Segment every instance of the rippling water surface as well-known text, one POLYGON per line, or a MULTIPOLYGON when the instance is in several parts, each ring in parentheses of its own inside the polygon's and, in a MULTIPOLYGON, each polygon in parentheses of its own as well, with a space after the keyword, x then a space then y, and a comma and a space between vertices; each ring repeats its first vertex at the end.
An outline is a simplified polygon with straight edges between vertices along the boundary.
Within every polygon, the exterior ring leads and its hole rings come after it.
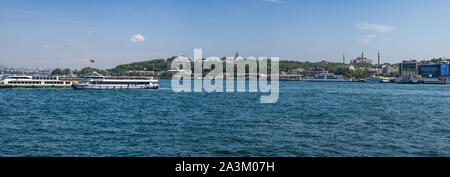
POLYGON ((261 94, 255 93, 174 93, 170 88, 170 81, 161 81, 161 90, 112 91, 84 91, 68 89, 0 89, 0 156, 450 156, 450 85, 408 85, 384 84, 280 82, 280 100, 274 104, 259 104, 261 94))

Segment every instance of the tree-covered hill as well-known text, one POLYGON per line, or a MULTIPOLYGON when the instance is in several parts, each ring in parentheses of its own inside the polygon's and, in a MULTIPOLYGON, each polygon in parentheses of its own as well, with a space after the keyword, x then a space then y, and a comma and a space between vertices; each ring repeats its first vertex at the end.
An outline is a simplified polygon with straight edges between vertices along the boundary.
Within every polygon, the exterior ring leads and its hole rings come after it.
POLYGON ((151 60, 140 62, 134 62, 129 64, 125 64, 119 65, 111 69, 108 69, 107 72, 111 75, 117 75, 115 76, 122 75, 128 75, 130 70, 131 71, 139 71, 146 70, 153 71, 153 67, 155 71, 165 71, 169 70, 168 66, 169 66, 167 61, 163 59, 153 59, 155 60, 151 60))
MULTIPOLYGON (((161 77, 166 77, 168 78, 172 76, 172 72, 168 72, 171 68, 170 62, 176 57, 172 57, 167 59, 156 59, 139 62, 135 62, 127 64, 122 64, 110 69, 102 70, 88 67, 83 69, 79 71, 75 70, 76 71, 71 72, 76 75, 80 75, 88 73, 95 71, 104 75, 121 76, 133 76, 154 75, 150 72, 139 72, 142 71, 153 71, 153 69, 160 74, 161 77)), ((279 62, 279 72, 286 72, 300 68, 305 69, 309 69, 322 68, 330 72, 347 76, 349 77, 359 75, 353 71, 349 71, 348 69, 338 69, 338 66, 344 65, 342 63, 338 63, 328 62, 325 63, 321 62, 304 62, 287 60, 283 60, 279 62)), ((68 70, 55 69, 52 74, 57 75, 67 75, 68 70)), ((267 68, 269 74, 271 71, 270 59, 267 68)), ((226 63, 222 66, 224 67, 223 71, 226 72, 226 63)), ((204 74, 205 74, 211 70, 204 70, 204 74)), ((237 72, 236 65, 235 67, 235 73, 237 72)), ((245 70, 248 72, 248 65, 245 70)), ((191 70, 195 67, 191 66, 191 70)), ((192 66, 194 64, 191 62, 192 66)))

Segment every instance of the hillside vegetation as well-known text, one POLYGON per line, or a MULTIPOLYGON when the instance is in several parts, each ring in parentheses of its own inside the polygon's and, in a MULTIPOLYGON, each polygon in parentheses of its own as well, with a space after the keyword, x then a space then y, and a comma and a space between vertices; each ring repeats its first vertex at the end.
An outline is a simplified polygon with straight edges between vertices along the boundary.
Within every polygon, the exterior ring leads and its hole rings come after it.
MULTIPOLYGON (((132 72, 135 71, 153 71, 153 69, 160 74, 161 77, 171 77, 172 73, 167 71, 171 69, 170 63, 176 57, 172 57, 167 59, 155 59, 146 61, 129 63, 130 64, 122 64, 110 69, 102 70, 88 67, 84 68, 79 71, 74 69, 73 74, 78 75, 94 72, 94 71, 105 75, 120 76, 149 76, 153 75, 152 73, 132 72)), ((360 73, 346 69, 338 69, 338 66, 344 65, 341 63, 335 63, 331 62, 327 63, 315 62, 303 62, 297 61, 283 60, 279 62, 279 66, 280 72, 286 72, 300 68, 305 69, 323 68, 328 71, 339 75, 343 75, 347 77, 364 77, 373 73, 360 73)), ((55 69, 52 75, 67 75, 67 73, 71 73, 68 69, 55 69)), ((267 68, 269 74, 271 71, 270 59, 267 68)), ((223 67, 223 71, 226 72, 226 64, 224 63, 223 67)), ((204 75, 211 70, 204 69, 204 75)), ((247 65, 246 72, 249 70, 247 65)), ((235 65, 235 74, 237 70, 235 65)), ((195 67, 191 67, 192 70, 195 67)))

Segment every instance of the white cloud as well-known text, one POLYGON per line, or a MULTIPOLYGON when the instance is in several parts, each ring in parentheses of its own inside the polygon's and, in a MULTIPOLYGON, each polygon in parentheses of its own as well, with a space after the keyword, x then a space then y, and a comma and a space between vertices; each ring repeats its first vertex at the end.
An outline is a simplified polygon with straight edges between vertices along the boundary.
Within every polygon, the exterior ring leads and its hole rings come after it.
POLYGON ((282 3, 286 1, 276 0, 262 0, 266 2, 277 3, 282 3))
POLYGON ((357 22, 355 26, 357 30, 368 30, 372 31, 381 32, 389 33, 395 30, 395 28, 390 26, 387 26, 375 24, 370 24, 366 22, 357 22))
POLYGON ((45 48, 49 48, 49 46, 50 45, 46 44, 41 47, 45 48))
POLYGON ((96 33, 96 31, 94 30, 90 30, 86 33, 89 35, 92 35, 96 33))
POLYGON ((132 36, 130 40, 133 42, 143 42, 145 40, 144 36, 140 34, 135 34, 137 35, 132 36))
POLYGON ((358 41, 364 44, 369 45, 373 39, 375 39, 377 35, 375 34, 369 34, 371 35, 367 35, 363 36, 363 38, 359 40, 358 41))

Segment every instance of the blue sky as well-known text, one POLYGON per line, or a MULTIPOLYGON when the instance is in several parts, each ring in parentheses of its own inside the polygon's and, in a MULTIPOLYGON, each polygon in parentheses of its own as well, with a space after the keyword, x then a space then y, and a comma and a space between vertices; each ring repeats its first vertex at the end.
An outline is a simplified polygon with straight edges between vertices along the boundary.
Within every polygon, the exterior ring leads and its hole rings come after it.
POLYGON ((331 61, 341 61, 344 52, 348 60, 354 58, 362 52, 374 59, 380 50, 383 62, 399 62, 404 59, 429 59, 433 57, 450 57, 450 1, 440 0, 295 0, 137 0, 118 1, 108 0, 28 0, 1 0, 0 5, 0 65, 34 68, 53 68, 58 67, 81 68, 89 65, 89 59, 96 59, 95 67, 109 68, 119 64, 156 58, 165 58, 177 55, 193 56, 193 48, 203 48, 204 56, 233 56, 236 50, 243 56, 277 56, 284 60, 317 61, 324 59, 331 61))

